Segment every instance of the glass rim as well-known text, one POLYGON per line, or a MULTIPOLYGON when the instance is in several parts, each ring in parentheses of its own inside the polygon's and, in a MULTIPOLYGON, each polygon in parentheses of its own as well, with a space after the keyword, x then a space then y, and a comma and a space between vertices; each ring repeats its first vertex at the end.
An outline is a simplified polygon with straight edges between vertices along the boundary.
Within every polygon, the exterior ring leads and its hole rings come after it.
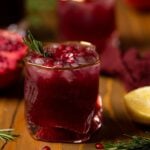
POLYGON ((25 61, 25 65, 29 65, 42 68, 44 69, 55 70, 74 70, 82 68, 84 68, 96 65, 96 64, 100 64, 100 60, 97 60, 96 62, 83 65, 80 65, 76 67, 71 66, 71 65, 68 67, 69 66, 65 67, 52 67, 40 65, 34 63, 26 62, 25 61))
MULTIPOLYGON (((46 66, 30 62, 26 60, 26 57, 24 60, 25 65, 31 65, 36 67, 45 68, 43 69, 58 70, 71 70, 83 68, 90 66, 97 65, 95 64, 100 64, 100 59, 98 54, 97 54, 98 56, 96 60, 92 63, 82 64, 80 66, 80 64, 77 66, 72 66, 70 65, 66 67, 60 66, 55 66, 49 67, 51 66, 46 66)), ((95 52, 96 50, 96 46, 89 42, 85 41, 68 41, 64 42, 59 42, 62 44, 76 43, 80 43, 82 45, 89 46, 93 48, 94 48, 95 52)), ((56 44, 60 44, 57 42, 50 42, 51 45, 56 44)), ((47 45, 46 43, 45 47, 47 45)))

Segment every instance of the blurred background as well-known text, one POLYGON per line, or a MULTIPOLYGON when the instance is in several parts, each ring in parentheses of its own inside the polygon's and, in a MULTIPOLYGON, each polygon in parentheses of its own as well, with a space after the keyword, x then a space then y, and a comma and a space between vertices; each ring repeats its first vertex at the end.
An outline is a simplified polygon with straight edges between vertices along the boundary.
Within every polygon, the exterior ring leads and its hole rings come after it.
MULTIPOLYGON (((150 14, 149 10, 145 12, 143 11, 137 10, 133 7, 131 6, 127 3, 125 3, 125 0, 116 0, 116 8, 115 6, 116 12, 116 23, 117 29, 119 33, 122 45, 126 47, 135 45, 141 48, 146 48, 150 46, 150 14)), ((57 3, 56 0, 26 0, 26 19, 29 25, 29 27, 38 38, 42 39, 47 40, 51 39, 52 40, 57 38, 58 30, 58 16, 56 11, 57 7, 57 3)), ((142 1, 144 4, 143 0, 135 0, 136 1, 142 1)), ((149 4, 147 4, 147 7, 150 7, 149 4)))
POLYGON ((56 39, 57 29, 57 22, 56 5, 56 0, 26 0, 26 21, 28 22, 28 26, 31 30, 37 37, 38 38, 42 40, 51 40, 56 39))
MULTIPOLYGON (((16 23, 20 24, 24 27, 29 28, 38 39, 47 40, 53 40, 57 39, 58 31, 58 26, 57 5, 57 1, 55 0, 15 0, 11 1, 5 0, 6 1, 2 1, 0 12, 2 14, 0 20, 0 25, 1 27, 5 27, 9 25, 10 24, 16 23), (10 15, 11 13, 11 17, 9 17, 10 15)), ((116 20, 117 31, 118 31, 121 41, 121 43, 125 46, 129 46, 134 45, 142 47, 146 47, 150 45, 149 43, 150 37, 150 15, 149 11, 146 11, 149 9, 144 10, 138 7, 138 5, 131 4, 133 3, 129 1, 132 1, 136 3, 140 3, 137 1, 143 1, 141 2, 146 3, 144 1, 140 0, 116 0, 115 8, 116 14, 115 20, 116 20)), ((148 1, 146 5, 150 5, 148 1)), ((144 4, 143 4, 139 6, 143 6, 144 4)))

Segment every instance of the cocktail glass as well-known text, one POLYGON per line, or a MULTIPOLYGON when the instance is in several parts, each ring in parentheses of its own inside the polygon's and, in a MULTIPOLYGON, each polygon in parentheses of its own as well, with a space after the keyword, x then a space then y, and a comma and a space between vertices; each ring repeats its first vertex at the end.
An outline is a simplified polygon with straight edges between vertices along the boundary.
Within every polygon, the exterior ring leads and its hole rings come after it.
POLYGON ((95 50, 95 46, 89 43, 85 42, 68 42, 64 43, 52 43, 47 45, 44 49, 48 54, 51 53, 48 57, 44 57, 30 52, 25 60, 25 113, 27 121, 27 124, 31 134, 35 139, 39 140, 57 142, 70 142, 77 143, 85 141, 89 139, 92 133, 101 127, 102 112, 102 108, 101 99, 99 95, 99 77, 100 67, 99 56, 95 50))

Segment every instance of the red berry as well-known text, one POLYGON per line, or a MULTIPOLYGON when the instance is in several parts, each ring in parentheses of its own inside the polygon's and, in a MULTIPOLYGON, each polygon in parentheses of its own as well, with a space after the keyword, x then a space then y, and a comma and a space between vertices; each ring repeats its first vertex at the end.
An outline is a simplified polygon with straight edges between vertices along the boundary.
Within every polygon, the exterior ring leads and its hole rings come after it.
POLYGON ((95 47, 91 45, 91 47, 90 47, 83 43, 77 42, 71 42, 69 43, 65 43, 61 44, 57 43, 56 45, 52 44, 47 45, 44 49, 47 53, 52 51, 53 55, 53 57, 51 57, 41 58, 41 55, 39 56, 38 57, 30 54, 31 55, 27 57, 30 59, 27 59, 33 63, 40 65, 51 67, 61 68, 67 66, 81 66, 83 65, 95 63, 98 58, 98 55, 95 50, 95 47), (41 60, 42 58, 43 60, 43 61, 41 60))
POLYGON ((60 46, 59 44, 58 50, 62 51, 67 47, 63 44, 61 44, 60 46))
POLYGON ((72 46, 67 46, 66 48, 67 52, 72 52, 74 49, 74 47, 72 46))
POLYGON ((48 146, 45 146, 41 149, 44 150, 50 150, 52 149, 48 146))
POLYGON ((97 150, 104 150, 104 148, 103 144, 99 143, 95 143, 97 144, 95 146, 97 150))

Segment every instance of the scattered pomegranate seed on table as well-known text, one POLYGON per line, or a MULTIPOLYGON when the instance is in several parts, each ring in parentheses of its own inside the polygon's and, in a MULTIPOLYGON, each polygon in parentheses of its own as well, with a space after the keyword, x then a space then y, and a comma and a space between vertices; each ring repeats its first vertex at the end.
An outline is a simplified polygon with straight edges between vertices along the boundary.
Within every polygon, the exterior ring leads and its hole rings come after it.
POLYGON ((44 150, 50 150, 52 149, 48 146, 45 146, 41 149, 44 150))
POLYGON ((97 150, 104 150, 104 148, 103 144, 99 143, 96 143, 95 146, 97 150))

